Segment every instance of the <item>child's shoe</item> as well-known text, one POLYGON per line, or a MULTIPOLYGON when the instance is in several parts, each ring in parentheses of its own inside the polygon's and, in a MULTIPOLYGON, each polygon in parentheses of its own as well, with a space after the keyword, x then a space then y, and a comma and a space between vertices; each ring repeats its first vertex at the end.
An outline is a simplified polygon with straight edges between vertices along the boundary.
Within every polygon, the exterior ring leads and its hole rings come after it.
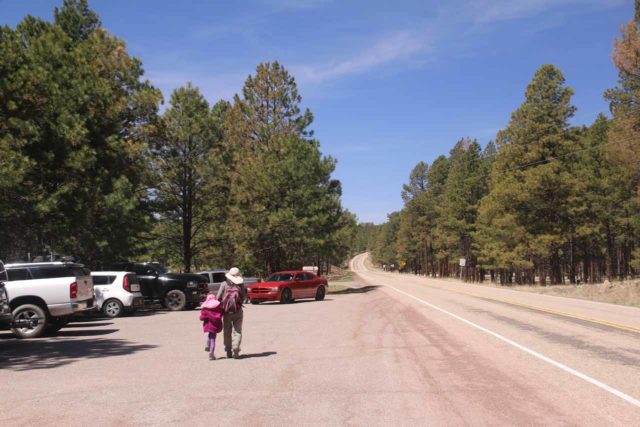
POLYGON ((209 345, 206 345, 204 349, 207 353, 208 351, 209 353, 210 349, 209 345))
POLYGON ((213 353, 210 353, 209 356, 209 360, 216 360, 216 358, 213 353))

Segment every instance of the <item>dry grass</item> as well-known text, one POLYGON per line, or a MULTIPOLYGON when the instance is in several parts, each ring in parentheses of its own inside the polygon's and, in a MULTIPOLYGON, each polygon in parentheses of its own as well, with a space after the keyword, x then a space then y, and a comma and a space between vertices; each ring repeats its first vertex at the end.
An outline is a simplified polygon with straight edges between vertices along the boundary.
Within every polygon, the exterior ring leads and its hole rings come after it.
POLYGON ((513 289, 550 295, 568 297, 622 305, 626 305, 640 307, 640 281, 636 280, 635 281, 617 282, 613 282, 609 284, 592 284, 576 286, 572 285, 538 286, 514 286, 513 289))
POLYGON ((325 276, 328 282, 349 282, 354 280, 353 274, 350 270, 341 268, 340 267, 332 266, 331 268, 331 272, 325 276))

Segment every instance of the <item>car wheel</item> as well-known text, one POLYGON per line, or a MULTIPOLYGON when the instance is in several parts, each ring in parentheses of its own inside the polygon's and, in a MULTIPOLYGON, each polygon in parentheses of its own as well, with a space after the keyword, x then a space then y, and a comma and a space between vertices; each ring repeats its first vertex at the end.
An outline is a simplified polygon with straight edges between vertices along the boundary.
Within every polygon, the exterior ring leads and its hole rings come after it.
POLYGON ((289 288, 285 288, 282 292, 280 300, 280 304, 281 302, 283 304, 292 302, 291 294, 291 290, 289 288))
POLYGON ((13 321, 18 324, 12 328, 13 334, 18 338, 36 338, 42 336, 47 325, 47 319, 45 311, 39 306, 30 304, 26 304, 16 308, 13 312, 13 321))
POLYGON ((124 310, 123 305, 119 300, 115 299, 110 299, 105 301, 102 306, 102 310, 104 315, 110 318, 114 318, 118 317, 122 315, 124 310))
POLYGON ((320 301, 324 300, 326 291, 325 290, 324 286, 319 286, 321 287, 318 287, 315 298, 316 301, 320 301))
POLYGON ((185 309, 186 305, 186 295, 180 290, 175 289, 168 292, 165 296, 164 300, 166 308, 171 311, 180 311, 185 309))
POLYGON ((260 304, 260 301, 254 300, 250 300, 250 303, 254 305, 256 305, 260 304))

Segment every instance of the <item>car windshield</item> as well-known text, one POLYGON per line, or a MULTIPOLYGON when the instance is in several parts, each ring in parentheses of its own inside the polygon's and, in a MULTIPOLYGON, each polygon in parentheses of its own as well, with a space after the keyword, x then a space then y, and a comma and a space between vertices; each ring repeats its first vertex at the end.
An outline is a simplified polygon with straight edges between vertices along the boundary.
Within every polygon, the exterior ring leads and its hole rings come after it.
POLYGON ((266 280, 269 282, 274 282, 291 281, 293 278, 293 274, 285 273, 277 273, 272 275, 266 280))

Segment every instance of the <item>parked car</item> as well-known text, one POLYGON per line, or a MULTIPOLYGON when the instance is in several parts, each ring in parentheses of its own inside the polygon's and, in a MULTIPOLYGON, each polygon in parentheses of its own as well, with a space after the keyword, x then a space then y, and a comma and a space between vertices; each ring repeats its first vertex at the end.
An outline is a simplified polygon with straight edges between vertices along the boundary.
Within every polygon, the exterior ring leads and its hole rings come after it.
POLYGON ((279 301, 282 303, 288 303, 292 302, 296 299, 309 298, 314 298, 318 301, 323 300, 326 294, 328 283, 324 278, 316 276, 312 273, 303 271, 285 271, 275 273, 268 277, 264 282, 258 283, 248 288, 247 294, 252 304, 256 304, 266 301, 279 301))
POLYGON ((104 272, 91 272, 98 309, 102 311, 105 316, 112 318, 119 317, 126 311, 132 312, 144 306, 144 297, 140 290, 140 284, 135 273, 119 271, 108 271, 104 272))
POLYGON ((4 281, 8 280, 7 279, 6 274, 3 262, 0 260, 0 325, 4 327, 9 326, 11 322, 12 318, 12 314, 11 309, 9 305, 9 300, 4 281))
POLYGON ((145 302, 150 303, 159 303, 171 311, 177 311, 196 306, 205 299, 208 292, 208 282, 202 275, 191 273, 171 273, 157 263, 147 262, 120 262, 108 265, 108 270, 115 271, 127 271, 134 272, 137 276, 145 302))
POLYGON ((92 278, 89 271, 81 264, 66 262, 44 262, 35 263, 6 264, 5 268, 7 277, 6 288, 13 317, 12 331, 18 338, 33 338, 41 336, 47 331, 57 331, 69 322, 72 316, 96 309, 92 278))
MULTIPOLYGON (((218 292, 221 284, 226 280, 225 275, 227 271, 225 270, 206 270, 199 273, 205 277, 209 281, 208 286, 209 292, 214 294, 218 292)), ((256 277, 252 277, 246 278, 245 276, 244 281, 245 290, 247 290, 254 285, 261 282, 261 278, 256 277)), ((245 294, 245 303, 249 301, 248 294, 245 294)))

